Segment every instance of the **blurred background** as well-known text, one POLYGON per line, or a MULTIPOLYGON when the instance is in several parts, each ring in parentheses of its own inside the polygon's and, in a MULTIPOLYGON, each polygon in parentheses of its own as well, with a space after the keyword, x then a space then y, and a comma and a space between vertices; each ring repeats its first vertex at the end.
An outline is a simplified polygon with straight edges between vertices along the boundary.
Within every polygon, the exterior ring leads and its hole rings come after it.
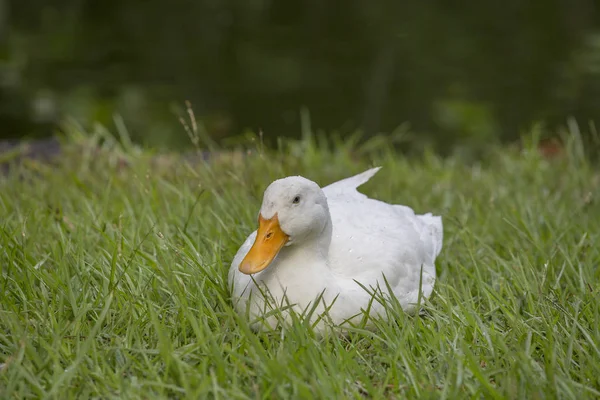
POLYGON ((428 145, 443 153, 458 147, 476 148, 491 143, 513 141, 540 121, 549 133, 572 116, 582 125, 600 117, 600 3, 596 0, 505 0, 501 2, 310 0, 94 0, 0 0, 0 138, 43 138, 57 133, 68 115, 86 126, 98 121, 113 131, 116 115, 121 115, 134 141, 152 147, 189 148, 190 142, 178 119, 185 113, 185 100, 189 100, 201 125, 215 142, 231 143, 261 129, 268 143, 280 136, 299 137, 301 108, 309 110, 313 127, 347 136, 360 129, 366 137, 379 133, 394 133, 400 125, 412 131, 412 146, 428 145))

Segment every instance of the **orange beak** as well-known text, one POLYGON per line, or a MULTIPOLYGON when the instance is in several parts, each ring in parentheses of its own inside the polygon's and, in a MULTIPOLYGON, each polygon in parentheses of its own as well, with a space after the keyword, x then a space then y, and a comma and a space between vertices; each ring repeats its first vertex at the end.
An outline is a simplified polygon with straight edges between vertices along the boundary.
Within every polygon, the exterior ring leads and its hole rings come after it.
POLYGON ((239 271, 247 275, 259 272, 267 268, 281 249, 289 241, 289 236, 282 231, 279 223, 277 213, 270 219, 265 219, 259 214, 259 226, 255 242, 239 266, 239 271))

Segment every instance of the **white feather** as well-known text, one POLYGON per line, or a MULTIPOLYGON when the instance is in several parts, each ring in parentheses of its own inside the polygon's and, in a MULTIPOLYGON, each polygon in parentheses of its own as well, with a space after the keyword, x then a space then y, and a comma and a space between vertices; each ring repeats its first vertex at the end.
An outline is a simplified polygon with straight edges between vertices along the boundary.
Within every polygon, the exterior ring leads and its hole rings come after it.
MULTIPOLYGON (((238 313, 245 313, 249 308, 252 319, 259 318, 265 311, 265 303, 256 285, 266 288, 278 305, 287 300, 299 313, 311 306, 322 292, 324 300, 316 308, 315 317, 336 299, 327 314, 335 325, 362 318, 361 311, 370 307, 370 314, 385 317, 384 307, 376 301, 372 302, 372 297, 361 285, 370 288, 379 286, 384 292, 395 297, 406 312, 413 313, 420 294, 425 299, 431 295, 436 278, 435 261, 442 248, 443 230, 441 217, 429 214, 416 215, 410 207, 390 204, 369 198, 355 190, 376 174, 379 168, 374 168, 355 176, 339 181, 320 189, 314 183, 299 177, 291 177, 276 181, 266 190, 261 212, 278 214, 282 229, 292 238, 292 244, 284 248, 266 269, 251 276, 242 274, 238 269, 241 262, 250 249, 256 236, 256 231, 249 236, 239 249, 231 265, 229 276, 234 304, 238 313), (302 212, 288 205, 287 198, 297 192, 308 198, 317 197, 315 205, 308 204, 304 207, 318 207, 321 196, 330 216, 330 221, 306 221, 306 215, 314 215, 305 208, 302 212), (294 243, 294 229, 308 223, 321 224, 327 227, 318 238, 319 243, 303 242, 294 243), (387 293, 388 284, 393 293, 387 293)), ((273 327, 277 321, 272 317, 267 319, 266 327, 273 327)), ((316 327, 323 330, 325 322, 321 321, 316 327)), ((256 324, 256 328, 264 328, 265 324, 256 324)))

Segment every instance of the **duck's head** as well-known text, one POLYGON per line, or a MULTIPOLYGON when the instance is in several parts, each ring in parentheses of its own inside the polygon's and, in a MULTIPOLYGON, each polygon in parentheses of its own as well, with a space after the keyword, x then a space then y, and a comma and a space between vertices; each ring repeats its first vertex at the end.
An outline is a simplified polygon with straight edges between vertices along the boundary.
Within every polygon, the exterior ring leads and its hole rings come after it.
POLYGON ((259 272, 268 267, 283 247, 297 245, 317 237, 322 233, 329 222, 329 213, 327 199, 324 193, 316 183, 299 176, 295 176, 277 180, 270 184, 265 191, 258 219, 259 226, 254 244, 240 264, 239 269, 242 273, 251 274, 259 272))

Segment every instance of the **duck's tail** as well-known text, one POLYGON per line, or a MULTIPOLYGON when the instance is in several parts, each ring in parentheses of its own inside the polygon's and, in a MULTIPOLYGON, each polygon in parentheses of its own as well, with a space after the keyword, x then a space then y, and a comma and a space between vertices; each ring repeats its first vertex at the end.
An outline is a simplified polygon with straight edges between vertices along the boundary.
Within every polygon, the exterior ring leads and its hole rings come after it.
POLYGON ((441 251, 443 242, 443 227, 442 218, 439 216, 435 216, 429 213, 422 215, 417 216, 428 228, 427 232, 429 237, 428 244, 429 242, 431 247, 432 253, 432 259, 434 259, 438 256, 441 251))

